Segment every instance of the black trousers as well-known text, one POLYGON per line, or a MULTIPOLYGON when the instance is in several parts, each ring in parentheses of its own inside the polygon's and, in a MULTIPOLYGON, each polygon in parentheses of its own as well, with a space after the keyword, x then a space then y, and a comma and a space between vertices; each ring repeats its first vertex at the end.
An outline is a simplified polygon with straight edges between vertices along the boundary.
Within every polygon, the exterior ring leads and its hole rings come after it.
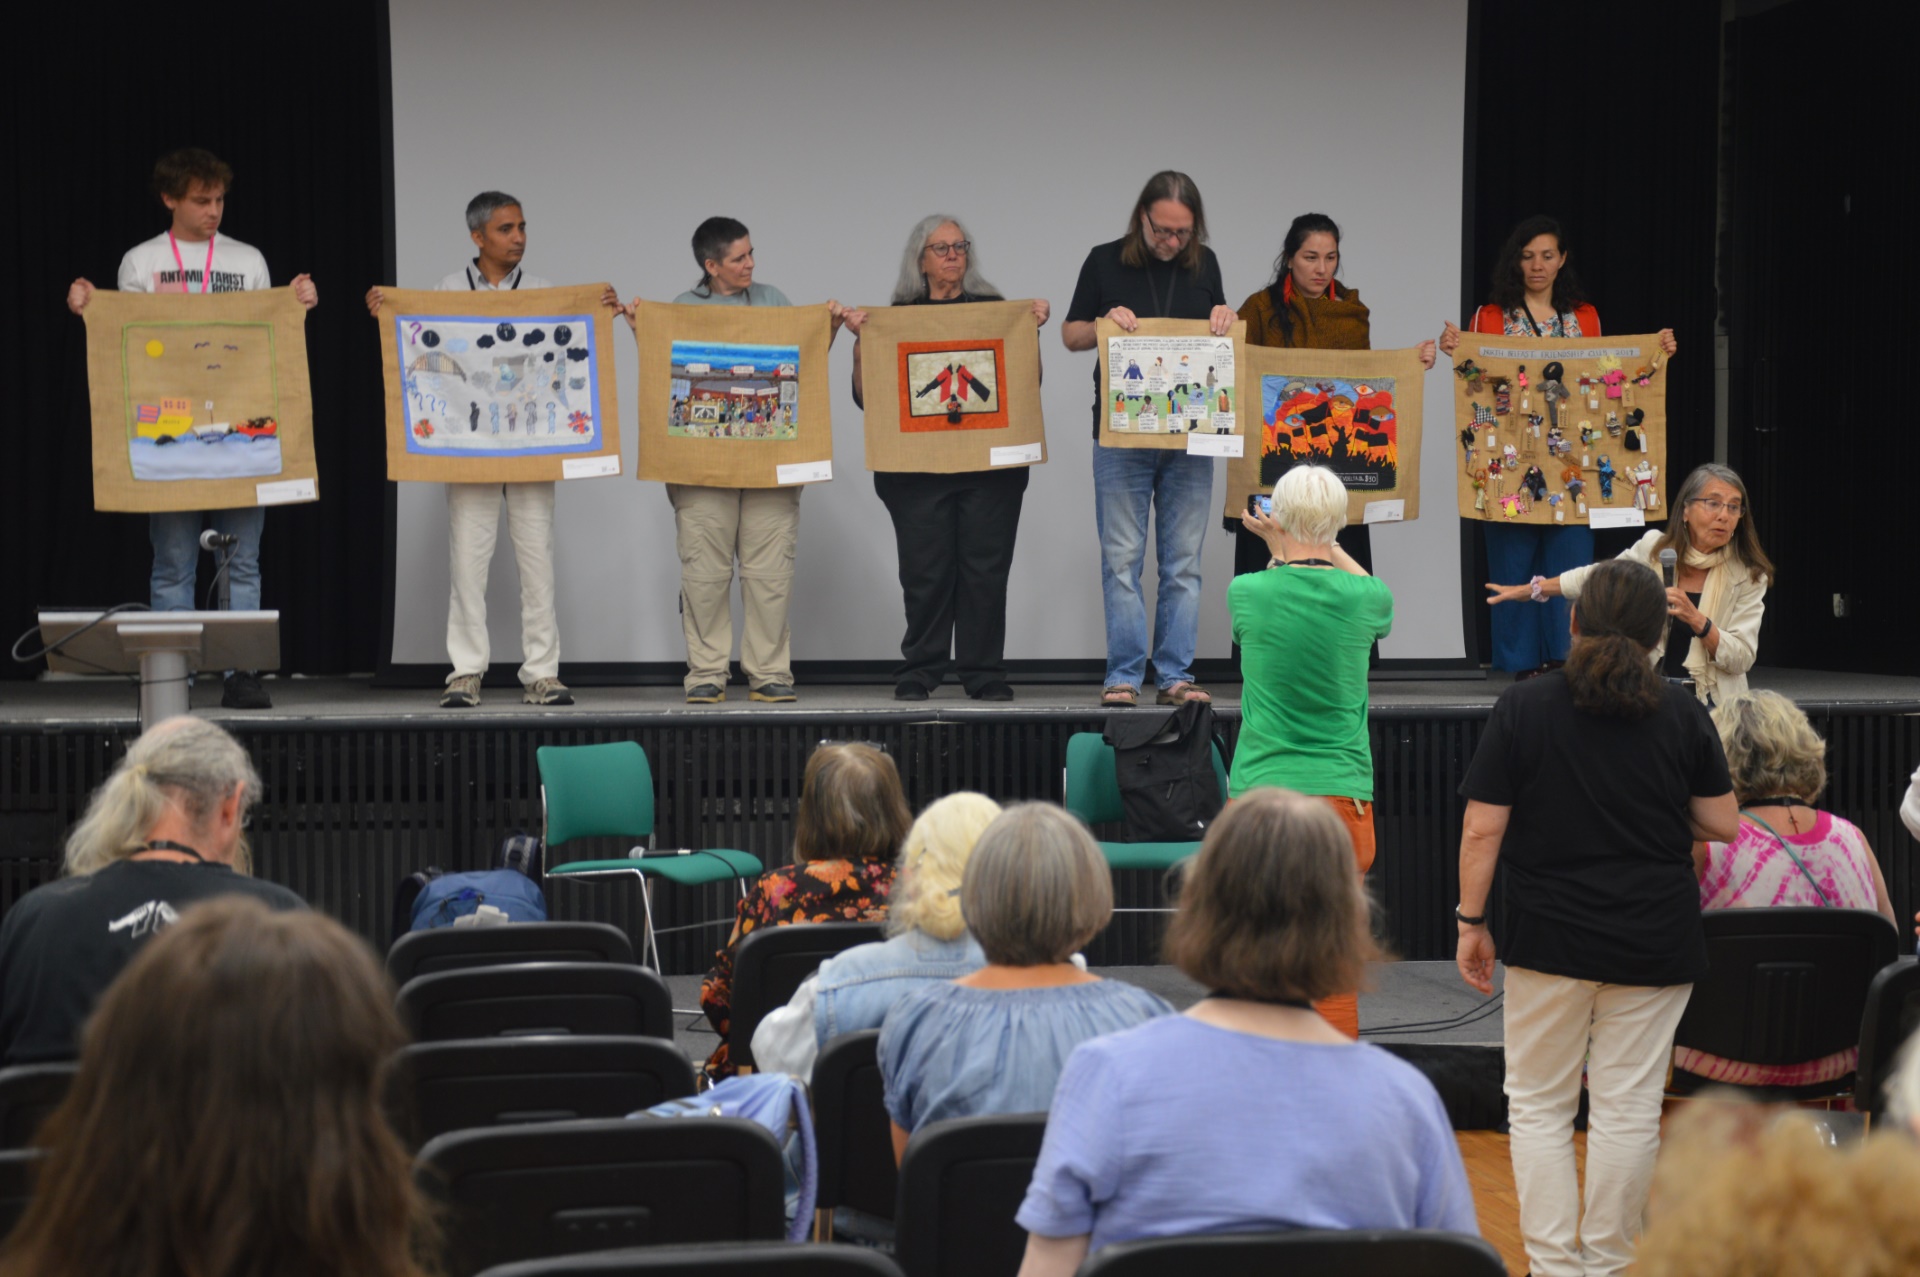
POLYGON ((950 667, 970 695, 1006 675, 1004 655, 1008 579, 1024 493, 1029 481, 1027 466, 952 474, 875 472, 875 490, 893 518, 907 625, 895 681, 917 681, 930 690, 942 684, 950 667))

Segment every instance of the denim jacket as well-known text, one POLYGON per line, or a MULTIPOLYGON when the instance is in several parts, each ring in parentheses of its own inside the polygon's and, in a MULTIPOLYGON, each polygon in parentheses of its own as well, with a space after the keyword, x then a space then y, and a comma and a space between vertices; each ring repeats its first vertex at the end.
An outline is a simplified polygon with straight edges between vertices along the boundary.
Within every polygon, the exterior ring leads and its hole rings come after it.
POLYGON ((905 995, 925 985, 960 978, 985 966, 985 956, 970 934, 947 942, 917 930, 885 941, 861 945, 830 958, 802 984, 788 1005, 770 1012, 761 1022, 753 1037, 753 1056, 762 1070, 776 1070, 808 1078, 820 1048, 836 1036, 880 1027, 892 1006, 905 995))

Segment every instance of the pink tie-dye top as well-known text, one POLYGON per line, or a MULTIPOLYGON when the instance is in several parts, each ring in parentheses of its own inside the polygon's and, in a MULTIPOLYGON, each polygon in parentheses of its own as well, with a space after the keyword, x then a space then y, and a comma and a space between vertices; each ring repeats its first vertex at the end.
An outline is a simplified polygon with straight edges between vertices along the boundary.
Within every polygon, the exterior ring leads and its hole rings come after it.
POLYGON ((1797 834, 1775 826, 1826 894, 1824 902, 1772 833, 1744 818, 1734 843, 1707 843, 1707 865, 1700 882, 1702 910, 1744 907, 1820 906, 1877 909, 1871 851, 1863 834, 1850 821, 1819 811, 1810 830, 1797 834))

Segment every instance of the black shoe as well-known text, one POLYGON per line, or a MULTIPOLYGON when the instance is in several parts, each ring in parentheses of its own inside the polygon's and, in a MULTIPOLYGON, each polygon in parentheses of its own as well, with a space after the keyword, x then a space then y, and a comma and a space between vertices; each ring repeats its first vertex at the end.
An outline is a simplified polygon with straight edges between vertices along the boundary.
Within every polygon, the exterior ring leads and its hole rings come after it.
POLYGON ((687 704, 711 704, 725 702, 726 696, 724 687, 711 683, 698 685, 686 690, 684 699, 687 704))
POLYGON ((750 690, 750 700, 755 702, 782 703, 797 701, 797 693, 791 685, 776 683, 769 683, 750 690))
POLYGON ((975 700, 996 702, 1009 702, 1015 699, 1014 689, 1005 680, 992 680, 982 685, 977 689, 969 693, 970 697, 975 700))
POLYGON ((894 692, 894 700, 899 701, 920 702, 927 701, 930 695, 929 690, 923 683, 908 678, 897 683, 894 692))
POLYGON ((266 709, 272 707, 272 702, 256 673, 245 671, 234 671, 225 677, 221 705, 229 709, 266 709))

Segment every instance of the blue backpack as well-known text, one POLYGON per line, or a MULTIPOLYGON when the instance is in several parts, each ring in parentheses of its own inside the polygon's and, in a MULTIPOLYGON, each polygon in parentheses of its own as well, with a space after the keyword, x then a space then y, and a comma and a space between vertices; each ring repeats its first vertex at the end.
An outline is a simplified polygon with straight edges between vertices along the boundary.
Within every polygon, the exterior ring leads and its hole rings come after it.
POLYGON ((549 920, 546 902, 539 885, 517 869, 504 868, 485 871, 443 874, 426 883, 414 900, 410 928, 416 931, 451 926, 457 918, 475 913, 482 904, 491 905, 505 913, 511 922, 543 922, 549 920))
POLYGON ((627 1116, 665 1118, 713 1116, 741 1118, 754 1121, 770 1131, 782 1148, 786 1182, 787 1241, 805 1241, 810 1231, 817 1195, 818 1176, 814 1126, 804 1085, 782 1073, 757 1073, 728 1078, 698 1095, 670 1100, 627 1116))

